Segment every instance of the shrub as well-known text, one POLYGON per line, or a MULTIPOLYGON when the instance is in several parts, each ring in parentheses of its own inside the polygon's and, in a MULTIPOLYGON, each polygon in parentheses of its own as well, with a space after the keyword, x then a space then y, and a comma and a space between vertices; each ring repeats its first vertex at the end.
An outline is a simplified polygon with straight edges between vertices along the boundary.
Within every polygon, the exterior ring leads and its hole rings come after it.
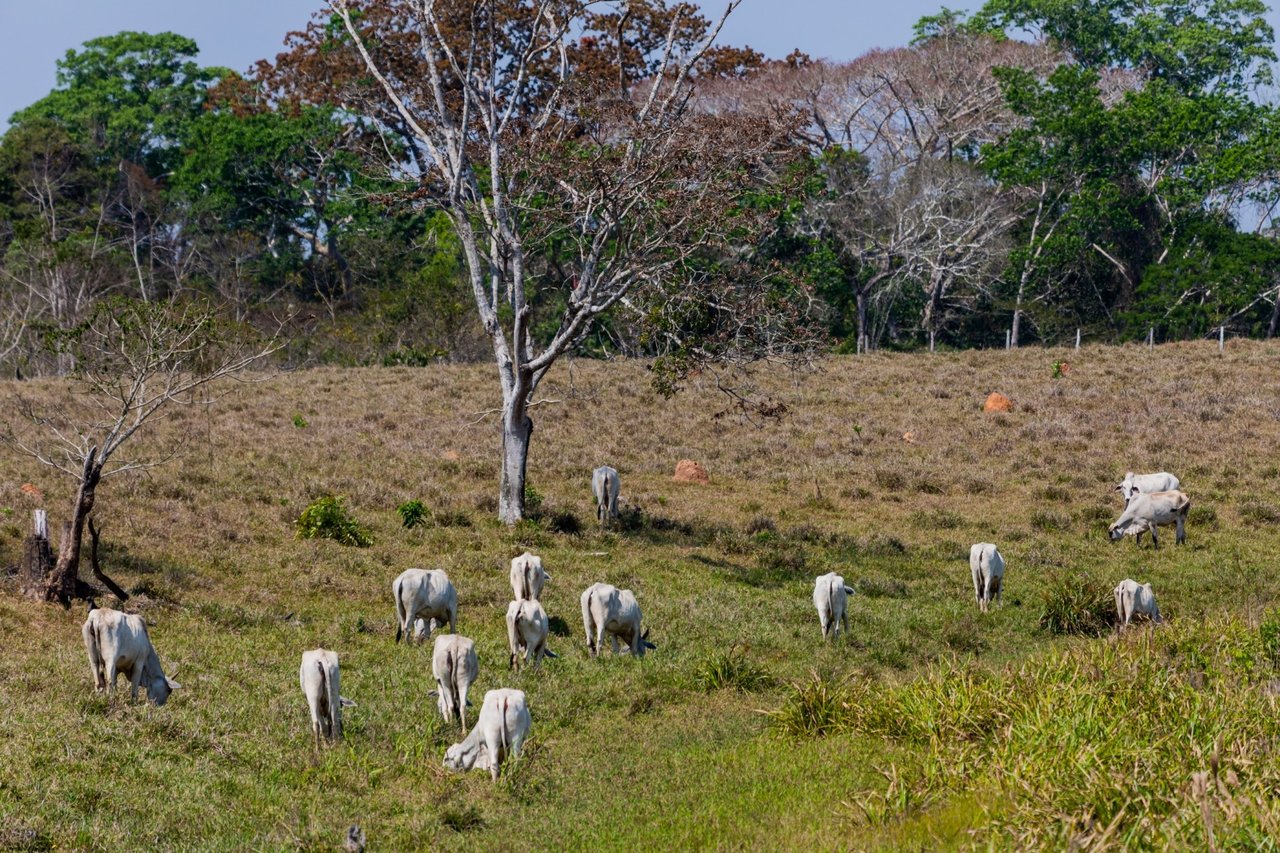
POLYGON ((292 417, 292 422, 295 428, 304 429, 308 427, 309 425, 307 421, 301 413, 295 413, 292 417))
POLYGON ((428 510, 421 500, 415 499, 404 502, 396 508, 401 517, 403 526, 409 529, 425 524, 428 516, 428 510))
POLYGON ((368 531, 353 518, 344 505, 342 497, 326 496, 317 499, 307 506, 297 520, 297 536, 301 539, 324 538, 331 539, 341 544, 368 548, 372 543, 372 538, 368 531))
POLYGON ((772 518, 762 515, 756 515, 747 525, 746 532, 750 535, 754 535, 762 532, 766 532, 770 534, 777 534, 777 528, 775 523, 772 518))
POLYGON ((754 692, 772 685, 774 680, 765 669, 751 662, 748 658, 749 646, 735 643, 728 650, 714 653, 700 664, 695 676, 695 680, 699 687, 708 693, 718 689, 729 688, 745 692, 754 692))
POLYGON ((544 496, 531 486, 526 486, 524 495, 525 509, 526 513, 530 516, 536 516, 542 507, 544 500, 544 496))
POLYGON ((1114 623, 1115 611, 1113 591, 1107 584, 1083 572, 1062 571, 1050 575, 1042 591, 1042 608, 1039 620, 1040 627, 1052 634, 1098 636, 1114 623))

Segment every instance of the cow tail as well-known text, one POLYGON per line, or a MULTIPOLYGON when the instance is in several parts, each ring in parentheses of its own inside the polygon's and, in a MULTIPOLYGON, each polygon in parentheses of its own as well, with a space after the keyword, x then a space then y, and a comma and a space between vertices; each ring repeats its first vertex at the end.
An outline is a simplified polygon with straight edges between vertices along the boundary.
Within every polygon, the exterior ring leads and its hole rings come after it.
POLYGON ((530 574, 532 566, 530 560, 526 558, 522 563, 521 581, 522 585, 521 597, 527 600, 531 598, 531 585, 530 574))
POLYGON ((448 685, 454 708, 454 712, 461 720, 461 708, 457 686, 454 656, 453 650, 451 647, 446 654, 446 676, 448 680, 448 685))
POLYGON ((502 708, 500 732, 501 758, 495 757, 496 761, 506 760, 509 749, 507 739, 507 722, 508 700, 505 695, 502 700, 502 708))
POLYGON ((333 739, 334 722, 329 693, 329 681, 327 672, 323 661, 317 659, 316 664, 320 680, 320 698, 317 710, 319 715, 326 725, 325 734, 329 739, 333 739))

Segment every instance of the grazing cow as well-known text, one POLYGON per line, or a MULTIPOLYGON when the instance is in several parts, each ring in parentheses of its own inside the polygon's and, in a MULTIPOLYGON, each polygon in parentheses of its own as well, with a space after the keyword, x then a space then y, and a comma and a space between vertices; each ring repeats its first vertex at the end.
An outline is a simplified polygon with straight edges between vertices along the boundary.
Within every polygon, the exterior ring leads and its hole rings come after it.
POLYGON ((982 612, 988 612, 990 603, 993 598, 1002 603, 1002 592, 1005 563, 996 546, 990 543, 979 543, 971 546, 970 557, 971 574, 976 598, 982 612))
POLYGON ((581 594, 581 604, 584 628, 590 655, 594 657, 598 655, 604 634, 609 634, 613 653, 618 654, 620 638, 632 655, 643 656, 647 649, 656 649, 656 645, 648 641, 648 629, 641 633, 641 610, 633 593, 629 590, 620 590, 609 584, 595 583, 581 594))
POLYGON ((478 674, 478 661, 473 640, 456 634, 440 634, 436 638, 433 648, 432 665, 433 675, 437 684, 437 691, 430 691, 438 697, 438 707, 442 717, 450 721, 458 718, 464 731, 466 730, 466 713, 468 691, 478 674))
POLYGON ((1180 482, 1177 477, 1166 472, 1162 472, 1150 474, 1136 474, 1127 471, 1125 478, 1114 490, 1121 492, 1127 506, 1134 494, 1142 493, 1151 493, 1167 491, 1177 491, 1180 487, 1180 482))
POLYGON ((851 587, 846 586, 843 577, 833 572, 816 578, 813 594, 813 600, 819 616, 823 639, 837 639, 842 622, 846 633, 848 630, 847 607, 847 597, 855 592, 851 587))
POLYGON ((341 711, 342 707, 355 707, 354 702, 340 695, 340 681, 338 656, 335 652, 321 648, 303 652, 300 670, 300 685, 308 704, 316 748, 320 750, 322 737, 331 742, 340 738, 342 734, 341 711))
POLYGON ((457 594, 444 570, 428 570, 411 568, 400 574, 393 583, 392 588, 395 601, 397 624, 396 643, 400 641, 402 634, 408 635, 411 624, 415 626, 414 639, 419 640, 429 638, 433 626, 448 621, 450 633, 456 633, 457 594), (423 625, 415 625, 416 620, 423 620, 423 625))
POLYGON ((1139 546, 1142 533, 1150 531, 1154 547, 1158 549, 1158 526, 1176 524, 1176 544, 1183 544, 1185 540, 1185 522, 1191 503, 1189 497, 1181 491, 1165 491, 1153 493, 1136 493, 1126 506, 1121 516, 1109 527, 1109 539, 1116 541, 1127 535, 1132 535, 1139 546))
POLYGON ((598 518, 602 527, 606 526, 607 520, 618 518, 618 498, 620 490, 620 481, 618 473, 614 468, 607 466, 601 466, 594 470, 591 483, 592 493, 596 501, 598 518))
POLYGON ((527 551, 512 560, 510 572, 510 579, 515 601, 539 599, 546 581, 551 580, 551 576, 544 570, 541 558, 527 551))
POLYGON ((165 676, 160 661, 152 644, 142 617, 107 608, 99 609, 92 605, 82 629, 82 634, 94 679, 96 692, 108 691, 113 692, 118 675, 123 674, 130 680, 132 700, 137 700, 139 687, 144 687, 150 700, 157 706, 164 705, 173 690, 182 686, 165 676))
POLYGON ((1161 623, 1161 616, 1150 584, 1141 584, 1131 579, 1125 579, 1114 590, 1117 613, 1121 630, 1127 628, 1134 616, 1147 616, 1155 623, 1161 623))
POLYGON ((444 767, 462 772, 473 768, 490 770, 492 778, 496 783, 501 765, 509 758, 517 757, 531 727, 531 720, 524 692, 516 689, 504 688, 486 691, 477 723, 464 740, 449 747, 444 758, 444 767))
POLYGON ((526 664, 532 655, 533 666, 536 671, 540 666, 540 660, 547 652, 546 646, 549 627, 548 618, 540 602, 533 600, 510 601, 506 616, 507 629, 510 653, 510 667, 519 672, 521 653, 526 664))

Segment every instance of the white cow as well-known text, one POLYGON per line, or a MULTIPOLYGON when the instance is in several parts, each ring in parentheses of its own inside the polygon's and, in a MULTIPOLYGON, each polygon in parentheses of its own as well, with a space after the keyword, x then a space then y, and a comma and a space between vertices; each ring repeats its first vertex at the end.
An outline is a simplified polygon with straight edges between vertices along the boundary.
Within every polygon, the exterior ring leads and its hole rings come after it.
POLYGON ((118 675, 123 673, 130 682, 132 699, 137 700, 139 686, 144 687, 150 700, 157 706, 164 705, 173 690, 182 686, 165 676, 159 659, 151 642, 142 617, 107 608, 99 609, 92 605, 83 627, 82 634, 94 679, 96 692, 114 691, 118 675))
POLYGON ((316 748, 320 749, 322 736, 329 741, 338 740, 342 734, 341 708, 355 706, 354 702, 340 695, 340 680, 338 656, 335 652, 321 648, 303 652, 300 668, 300 685, 308 704, 316 748))
POLYGON ((411 568, 400 574, 394 581, 392 587, 395 603, 397 619, 396 643, 400 641, 402 634, 408 635, 410 626, 420 619, 424 621, 421 626, 415 625, 414 638, 419 640, 429 638, 433 625, 448 621, 450 633, 456 633, 457 594, 444 570, 428 570, 411 568))
POLYGON ((506 616, 506 620, 510 653, 510 665, 513 670, 519 671, 521 654, 526 664, 531 657, 535 671, 539 668, 541 659, 547 652, 546 646, 549 628, 548 618, 540 602, 536 600, 519 600, 510 602, 506 616))
POLYGON ((847 586, 842 576, 832 572, 816 578, 813 594, 813 600, 818 613, 824 641, 830 635, 831 639, 837 639, 842 622, 846 633, 848 630, 847 607, 847 597, 855 592, 853 588, 847 586))
POLYGON ((1114 590, 1117 613, 1121 630, 1127 628, 1134 616, 1146 616, 1156 623, 1161 622, 1161 616, 1150 584, 1141 584, 1131 579, 1125 579, 1114 590))
POLYGON ((1134 535, 1136 544, 1140 544, 1141 534, 1150 531, 1154 547, 1158 549, 1158 534, 1157 527, 1172 524, 1176 525, 1176 544, 1183 544, 1185 540, 1185 522, 1191 503, 1189 497, 1181 491, 1166 491, 1153 493, 1136 493, 1126 506, 1121 516, 1109 527, 1109 537, 1113 542, 1127 535, 1134 535))
POLYGON ((524 692, 516 689, 502 688, 486 692, 477 723, 464 740, 449 747, 444 758, 444 767, 454 770, 489 769, 493 780, 497 780, 501 765, 509 758, 517 757, 531 727, 531 720, 524 692))
POLYGON ((602 527, 606 525, 607 520, 618 518, 618 498, 620 490, 620 481, 618 473, 614 468, 607 466, 601 466, 594 470, 591 483, 592 493, 596 501, 598 518, 602 527))
POLYGON ((618 654, 620 638, 634 656, 643 656, 647 649, 655 649, 656 645, 648 641, 648 629, 641 633, 641 610, 633 593, 629 590, 620 590, 610 584, 596 583, 583 592, 580 599, 585 633, 590 654, 594 657, 599 653, 604 634, 610 634, 612 652, 618 654))
POLYGON ((1177 491, 1180 487, 1180 482, 1178 478, 1170 473, 1164 472, 1149 474, 1136 474, 1132 472, 1127 472, 1125 478, 1116 488, 1122 495, 1127 505, 1134 495, 1138 493, 1151 493, 1167 491, 1177 491))
POLYGON ((979 543, 971 546, 970 557, 971 574, 976 598, 982 612, 988 612, 990 603, 993 598, 1002 603, 1003 578, 1005 571, 1005 563, 996 546, 990 543, 979 543))
POLYGON ((546 581, 551 580, 551 576, 544 570, 541 558, 527 551, 512 560, 510 572, 510 579, 515 600, 539 600, 546 581))
POLYGON ((452 722, 455 718, 460 721, 463 731, 466 731, 466 713, 468 691, 478 674, 478 661, 473 640, 456 634, 441 634, 436 637, 433 648, 432 665, 433 675, 437 684, 437 690, 430 692, 438 697, 438 706, 441 716, 452 722))

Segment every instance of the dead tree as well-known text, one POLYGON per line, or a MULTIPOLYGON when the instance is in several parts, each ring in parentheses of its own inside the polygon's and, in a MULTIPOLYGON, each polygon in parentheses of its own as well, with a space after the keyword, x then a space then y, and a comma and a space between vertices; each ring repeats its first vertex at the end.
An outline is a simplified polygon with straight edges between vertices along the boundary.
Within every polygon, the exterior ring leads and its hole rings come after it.
POLYGON ((84 529, 88 525, 93 541, 94 575, 123 600, 129 596, 103 575, 97 563, 98 532, 89 522, 101 481, 115 474, 154 466, 169 460, 182 448, 179 442, 155 458, 121 458, 119 450, 150 423, 162 417, 170 405, 211 403, 210 386, 220 379, 234 376, 283 346, 277 336, 266 339, 222 321, 212 305, 195 301, 140 301, 113 299, 97 303, 84 322, 58 335, 52 342, 57 354, 69 354, 75 367, 71 380, 77 388, 52 412, 19 395, 6 407, 12 414, 0 438, 4 443, 76 479, 76 493, 52 569, 41 568, 43 583, 23 583, 28 595, 68 605, 72 599, 92 594, 94 590, 81 582, 78 574, 84 529))

